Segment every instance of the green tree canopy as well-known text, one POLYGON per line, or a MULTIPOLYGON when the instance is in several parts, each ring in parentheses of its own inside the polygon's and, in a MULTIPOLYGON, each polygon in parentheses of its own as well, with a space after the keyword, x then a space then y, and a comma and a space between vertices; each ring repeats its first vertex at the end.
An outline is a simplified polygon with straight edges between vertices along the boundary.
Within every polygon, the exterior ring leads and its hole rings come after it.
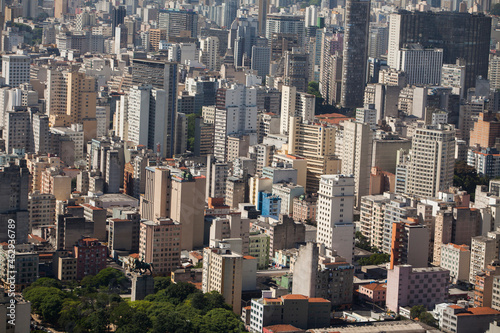
POLYGON ((419 318, 422 313, 427 312, 427 310, 425 306, 421 305, 415 305, 417 306, 413 306, 410 311, 410 316, 412 319, 419 318))

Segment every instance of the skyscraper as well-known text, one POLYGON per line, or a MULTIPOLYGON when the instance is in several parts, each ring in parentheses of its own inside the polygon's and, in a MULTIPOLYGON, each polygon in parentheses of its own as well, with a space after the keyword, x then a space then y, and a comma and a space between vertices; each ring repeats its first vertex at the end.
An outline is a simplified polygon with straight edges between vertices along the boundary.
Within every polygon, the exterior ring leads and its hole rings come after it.
POLYGON ((216 102, 215 121, 214 156, 220 161, 226 161, 227 153, 227 139, 228 135, 241 135, 255 133, 255 139, 256 141, 257 121, 257 90, 253 87, 249 88, 235 83, 231 88, 221 88, 217 90, 216 102))
POLYGON ((115 34, 115 30, 117 26, 124 23, 124 19, 126 15, 126 9, 123 5, 118 7, 113 7, 111 11, 112 27, 112 35, 114 38, 115 34))
POLYGON ((134 59, 132 70, 132 85, 150 84, 153 88, 164 90, 166 94, 165 109, 164 141, 160 143, 162 156, 169 157, 173 155, 174 147, 174 139, 175 127, 177 95, 177 84, 178 76, 176 63, 147 59, 134 59))
POLYGON ((30 79, 30 57, 23 55, 2 55, 2 76, 5 80, 5 84, 13 87, 17 87, 23 83, 28 83, 30 79))
POLYGON ((66 0, 55 0, 54 5, 54 17, 59 19, 61 18, 68 13, 68 1, 66 0))
POLYGON ((354 206, 359 207, 362 196, 369 195, 370 175, 372 158, 373 136, 373 132, 371 129, 369 124, 365 123, 350 121, 344 121, 343 146, 343 150, 340 154, 342 162, 341 165, 343 174, 354 175, 356 200, 354 206))
POLYGON ((354 192, 354 178, 349 176, 337 175, 322 175, 321 177, 317 205, 317 223, 318 227, 317 238, 317 243, 322 243, 330 254, 334 251, 348 262, 352 263, 354 252, 354 232, 355 230, 353 222, 354 192))
POLYGON ((258 20, 259 28, 258 26, 259 31, 259 35, 263 36, 266 32, 266 25, 268 9, 269 5, 268 0, 259 0, 258 16, 258 20))
POLYGON ((198 14, 191 10, 167 9, 169 10, 160 10, 158 14, 158 28, 162 29, 166 29, 167 33, 167 40, 171 42, 173 38, 180 36, 181 31, 190 31, 190 37, 196 38, 198 29, 198 14))
POLYGON ((397 68, 398 52, 405 44, 419 43, 426 47, 435 47, 443 49, 443 64, 455 64, 458 58, 464 58, 466 63, 465 78, 465 89, 475 86, 477 76, 487 77, 488 71, 489 52, 491 31, 491 17, 487 17, 482 14, 473 14, 450 12, 442 12, 438 13, 417 11, 413 12, 401 11, 396 14, 391 14, 389 32, 388 65, 392 68, 397 68))
POLYGON ((353 108, 363 106, 363 100, 367 60, 370 13, 370 1, 364 0, 348 0, 346 4, 346 11, 343 58, 342 82, 341 95, 341 106, 345 108, 353 108))
POLYGON ((424 128, 417 128, 412 139, 412 148, 410 151, 410 160, 407 166, 407 193, 425 197, 438 197, 438 192, 448 190, 453 183, 454 166, 455 160, 454 156, 455 148, 455 130, 453 125, 440 124, 438 125, 429 125, 424 128))

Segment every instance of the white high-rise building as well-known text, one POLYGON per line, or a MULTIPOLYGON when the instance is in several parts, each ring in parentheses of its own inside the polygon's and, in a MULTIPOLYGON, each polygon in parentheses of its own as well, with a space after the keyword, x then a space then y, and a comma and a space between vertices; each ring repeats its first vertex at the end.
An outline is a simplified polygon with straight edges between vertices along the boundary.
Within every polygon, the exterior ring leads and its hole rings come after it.
POLYGON ((207 70, 216 71, 220 69, 220 65, 219 46, 219 38, 210 36, 201 40, 200 45, 200 60, 203 64, 207 66, 207 70))
POLYGON ((324 245, 328 255, 334 251, 348 262, 352 263, 354 252, 354 238, 355 228, 353 223, 354 193, 354 179, 352 176, 338 175, 322 175, 320 180, 317 205, 317 242, 324 245))
POLYGON ((431 48, 424 48, 419 44, 412 44, 405 48, 399 49, 396 69, 406 73, 407 84, 412 85, 439 85, 441 81, 441 71, 443 63, 443 49, 431 48))
POLYGON ((216 99, 215 124, 214 151, 214 155, 220 162, 225 162, 227 154, 227 137, 230 135, 236 136, 253 133, 257 132, 257 89, 254 87, 249 87, 239 84, 234 84, 229 88, 224 88, 218 89, 216 99))
POLYGON ((359 207, 361 197, 369 194, 369 188, 372 157, 373 137, 373 131, 368 123, 350 121, 344 122, 343 141, 343 148, 340 154, 342 162, 341 166, 343 174, 354 176, 356 200, 355 205, 359 207))
POLYGON ((448 191, 449 187, 453 185, 453 179, 455 160, 455 137, 456 131, 453 125, 442 124, 436 125, 428 125, 423 128, 417 128, 412 138, 412 148, 410 151, 410 160, 407 166, 407 180, 406 188, 408 194, 412 194, 424 197, 437 197, 439 191, 448 191))
POLYGON ((290 117, 301 117, 301 122, 311 122, 314 120, 315 104, 315 98, 313 95, 296 91, 296 87, 292 86, 283 86, 282 89, 281 110, 280 119, 280 133, 284 135, 289 134, 290 121, 290 117))
POLYGON ((2 55, 2 76, 5 80, 5 84, 13 87, 17 87, 23 83, 29 83, 30 79, 30 57, 23 55, 2 55))
POLYGON ((490 82, 491 89, 500 89, 500 57, 498 56, 493 56, 490 58, 489 65, 488 78, 490 82))
POLYGON ((296 88, 293 86, 283 86, 282 89, 281 107, 280 122, 280 133, 284 135, 288 133, 289 129, 290 117, 294 115, 296 106, 296 88))
MULTIPOLYGON (((452 93, 463 97, 465 89, 465 65, 455 64, 443 64, 441 72, 441 86, 445 87, 452 88, 452 93)), ((491 78, 489 75, 490 83, 491 85, 491 78)), ((500 85, 497 86, 500 88, 500 85)))
POLYGON ((165 135, 165 119, 167 118, 166 97, 166 92, 162 89, 156 89, 149 85, 144 85, 140 86, 134 86, 130 91, 128 102, 128 139, 136 144, 145 146, 156 151, 156 145, 159 144, 163 146, 166 140, 165 135))
POLYGON ((318 25, 317 24, 318 12, 318 7, 317 7, 313 5, 311 6, 306 7, 305 20, 305 27, 314 26, 318 25))

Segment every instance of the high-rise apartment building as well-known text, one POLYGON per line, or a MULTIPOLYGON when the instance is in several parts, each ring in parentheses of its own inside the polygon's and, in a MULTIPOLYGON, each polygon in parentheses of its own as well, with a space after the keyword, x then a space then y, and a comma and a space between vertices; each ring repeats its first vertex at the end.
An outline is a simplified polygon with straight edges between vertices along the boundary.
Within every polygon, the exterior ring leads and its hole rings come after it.
POLYGON ((107 247, 99 242, 97 238, 84 238, 77 241, 79 242, 74 247, 74 254, 76 261, 77 280, 80 280, 89 275, 96 275, 102 269, 106 268, 107 260, 107 247))
POLYGON ((365 80, 367 61, 370 14, 370 2, 365 0, 348 0, 346 4, 345 29, 344 38, 343 61, 342 73, 341 106, 345 108, 363 107, 363 95, 366 78, 365 80))
POLYGON ((284 85, 282 88, 281 111, 280 116, 280 133, 285 135, 289 134, 291 117, 300 117, 300 121, 304 123, 314 122, 315 102, 315 98, 313 95, 302 92, 297 92, 297 88, 294 86, 284 85))
POLYGON ((373 132, 369 124, 352 121, 345 121, 343 135, 343 151, 340 152, 342 169, 342 173, 346 175, 354 175, 355 185, 355 193, 356 197, 355 206, 359 208, 361 197, 369 194, 369 190, 373 145, 373 132))
POLYGON ((145 167, 145 191, 144 196, 141 196, 140 207, 142 219, 153 220, 170 216, 170 201, 171 193, 170 189, 171 187, 170 170, 166 168, 154 167, 145 167))
POLYGON ((55 221, 56 199, 54 195, 50 194, 40 193, 39 191, 35 191, 29 195, 29 199, 28 206, 29 213, 30 231, 35 228, 41 226, 54 225, 55 221))
POLYGON ((258 46, 254 45, 252 48, 251 61, 251 69, 256 70, 259 76, 265 78, 269 74, 269 70, 271 59, 271 51, 269 47, 265 46, 258 46))
POLYGON ((326 249, 336 253, 347 260, 348 264, 352 262, 354 254, 354 235, 353 212, 355 196, 354 191, 354 179, 352 176, 338 175, 322 175, 318 192, 317 211, 317 242, 324 244, 326 249))
POLYGON ((335 154, 335 139, 337 127, 330 127, 320 124, 306 124, 302 122, 300 117, 292 117, 290 122, 289 143, 289 153, 306 158, 307 162, 307 176, 306 187, 308 191, 316 191, 319 189, 320 177, 325 174, 335 174, 341 172, 340 160, 335 154))
POLYGON ((396 68, 399 71, 405 72, 407 85, 439 85, 441 81, 441 71, 443 63, 443 49, 425 48, 419 44, 410 44, 405 47, 401 48, 398 53, 398 62, 396 68))
POLYGON ((443 64, 455 64, 458 57, 466 60, 465 79, 465 89, 475 86, 477 76, 487 77, 491 29, 491 18, 480 14, 472 14, 452 12, 445 12, 417 11, 411 12, 402 10, 398 13, 390 15, 388 65, 392 68, 397 68, 398 51, 407 44, 418 43, 425 47, 438 47, 443 49, 443 64))
POLYGON ((200 47, 201 51, 200 62, 206 65, 208 70, 215 71, 219 70, 221 63, 219 53, 219 39, 216 37, 207 37, 200 40, 200 47))
POLYGON ((173 41, 176 37, 180 37, 183 32, 187 32, 188 37, 196 38, 198 29, 198 14, 192 10, 170 9, 165 10, 160 10, 158 13, 158 27, 161 29, 166 29, 166 35, 167 41, 173 41))
POLYGON ((68 12, 68 0, 55 0, 54 3, 54 17, 60 19, 64 17, 68 12))
POLYGON ((140 225, 139 248, 139 257, 148 263, 152 263, 155 274, 165 275, 169 276, 171 272, 178 268, 180 264, 180 258, 181 248, 180 244, 182 235, 182 225, 179 223, 168 218, 159 218, 152 221, 142 221, 140 225))
POLYGON ((266 22, 266 33, 265 37, 269 40, 271 40, 273 33, 290 34, 297 35, 296 39, 299 45, 303 44, 305 32, 304 25, 304 17, 302 16, 285 15, 275 14, 268 14, 266 22))
POLYGON ((407 264, 416 267, 428 267, 428 256, 429 248, 430 230, 424 225, 418 224, 418 219, 414 218, 409 218, 405 221, 392 223, 391 254, 390 268, 392 269, 396 265, 407 264))
POLYGON ((406 185, 407 193, 425 197, 437 197, 439 191, 446 191, 452 185, 455 160, 455 130, 453 125, 441 124, 437 125, 427 125, 423 128, 417 128, 412 139, 412 148, 410 152, 411 157, 407 167, 407 181, 406 185))
POLYGON ((146 59, 134 59, 132 69, 132 84, 138 86, 142 84, 149 84, 156 89, 160 89, 165 91, 165 114, 163 128, 164 133, 162 142, 155 142, 155 145, 159 143, 162 156, 170 157, 173 155, 175 146, 174 141, 175 125, 177 105, 177 86, 178 76, 176 63, 146 59))
POLYGON ((469 246, 465 245, 458 245, 451 243, 446 244, 442 244, 441 251, 441 261, 440 265, 441 267, 450 271, 450 282, 455 284, 459 282, 466 282, 469 280, 470 258, 471 253, 469 246))
POLYGON ((469 283, 474 284, 476 275, 483 270, 487 268, 488 265, 492 263, 492 261, 499 259, 500 231, 495 231, 493 232, 488 232, 486 236, 477 236, 472 238, 470 250, 470 260, 469 279, 469 283))
POLYGON ((232 306, 234 312, 238 314, 241 313, 241 299, 243 276, 243 256, 234 249, 230 248, 232 244, 222 241, 215 240, 211 248, 205 248, 203 252, 203 264, 202 291, 205 293, 213 291, 219 292, 224 298, 226 303, 232 306))
POLYGON ((380 59, 381 57, 386 55, 388 47, 389 28, 387 24, 370 23, 369 32, 369 38, 368 57, 380 59))
POLYGON ((159 152, 165 152, 164 143, 167 141, 165 129, 166 120, 168 117, 166 104, 166 92, 162 89, 157 89, 150 85, 142 85, 140 86, 134 86, 130 89, 128 101, 128 139, 138 145, 143 145, 152 150, 156 151, 159 143, 163 149, 159 152))
POLYGON ((306 92, 308 85, 308 72, 309 74, 308 62, 309 54, 303 53, 296 49, 292 49, 292 51, 285 51, 284 57, 285 55, 284 78, 284 84, 288 86, 292 86, 296 88, 298 92, 306 92))
POLYGON ((226 190, 226 182, 229 175, 230 164, 218 162, 213 155, 207 155, 207 164, 206 197, 207 201, 209 197, 214 198, 224 198, 226 190))
POLYGON ((5 84, 13 87, 17 87, 21 84, 25 83, 29 83, 30 79, 30 66, 31 60, 29 56, 23 55, 2 55, 2 76, 5 80, 5 84))
POLYGON ((220 161, 226 161, 227 155, 227 136, 234 135, 254 134, 256 141, 257 123, 257 89, 253 87, 248 87, 234 83, 230 88, 221 88, 217 90, 216 103, 215 125, 214 148, 214 156, 220 161))
POLYGON ((205 201, 206 177, 195 177, 185 171, 180 174, 173 174, 171 178, 171 196, 170 217, 174 220, 179 222, 182 226, 181 249, 190 250, 203 246, 203 242, 204 214, 205 201))

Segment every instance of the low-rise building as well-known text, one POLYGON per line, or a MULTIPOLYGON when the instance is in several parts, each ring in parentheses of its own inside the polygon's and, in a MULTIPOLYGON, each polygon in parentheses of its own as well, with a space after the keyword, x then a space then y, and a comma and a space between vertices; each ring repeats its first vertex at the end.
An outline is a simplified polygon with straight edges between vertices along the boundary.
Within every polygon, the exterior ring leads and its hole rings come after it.
POLYGON ((484 332, 489 329, 489 324, 494 321, 500 319, 500 312, 489 307, 469 307, 466 305, 451 305, 444 309, 442 320, 440 323, 440 328, 445 332, 461 333, 476 332, 484 332))
POLYGON ((303 329, 325 327, 329 327, 330 323, 330 302, 322 298, 309 298, 303 295, 295 294, 291 294, 282 296, 278 298, 268 298, 252 299, 251 308, 250 328, 252 332, 264 332, 264 328, 272 325, 285 324, 292 325, 295 327, 303 329))
POLYGON ((386 300, 387 284, 377 283, 369 283, 371 284, 360 285, 358 290, 358 294, 361 298, 373 303, 381 305, 384 304, 386 300))

